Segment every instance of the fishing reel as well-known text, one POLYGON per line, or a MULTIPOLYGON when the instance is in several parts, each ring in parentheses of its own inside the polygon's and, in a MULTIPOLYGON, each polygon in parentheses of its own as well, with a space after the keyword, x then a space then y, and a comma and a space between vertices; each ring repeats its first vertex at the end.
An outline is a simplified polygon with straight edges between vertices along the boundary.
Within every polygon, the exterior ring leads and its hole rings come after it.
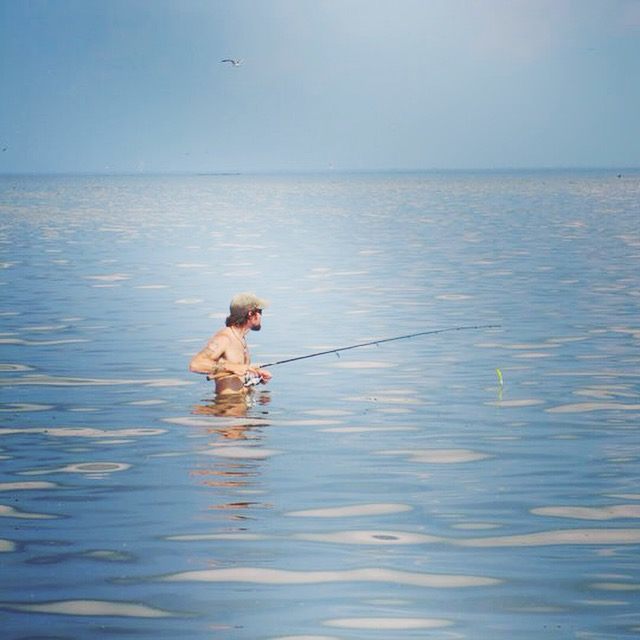
POLYGON ((243 383, 244 387, 250 388, 258 385, 264 382, 261 376, 251 371, 247 371, 244 376, 243 383))

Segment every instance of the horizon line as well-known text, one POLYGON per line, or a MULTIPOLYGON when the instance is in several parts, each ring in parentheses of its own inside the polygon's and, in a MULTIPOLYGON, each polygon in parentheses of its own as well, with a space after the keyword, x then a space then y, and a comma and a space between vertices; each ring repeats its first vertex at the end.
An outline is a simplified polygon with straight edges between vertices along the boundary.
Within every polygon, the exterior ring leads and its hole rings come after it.
POLYGON ((541 172, 562 171, 610 171, 619 173, 625 171, 640 171, 640 166, 608 165, 534 165, 530 166, 468 167, 397 168, 341 169, 330 168, 320 169, 302 169, 298 170, 284 169, 211 170, 168 170, 146 171, 132 170, 104 171, 0 171, 0 177, 34 177, 38 176, 61 177, 119 177, 152 177, 169 176, 194 177, 221 176, 219 177, 274 175, 309 175, 390 174, 467 173, 541 172))

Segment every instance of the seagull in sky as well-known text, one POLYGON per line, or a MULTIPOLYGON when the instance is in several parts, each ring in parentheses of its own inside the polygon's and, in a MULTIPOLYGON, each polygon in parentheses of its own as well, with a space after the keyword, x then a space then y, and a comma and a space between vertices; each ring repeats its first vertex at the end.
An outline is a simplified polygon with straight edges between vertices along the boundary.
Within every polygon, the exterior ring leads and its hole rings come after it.
POLYGON ((241 59, 231 59, 227 58, 220 61, 220 63, 229 63, 234 67, 236 67, 242 65, 244 61, 241 59))

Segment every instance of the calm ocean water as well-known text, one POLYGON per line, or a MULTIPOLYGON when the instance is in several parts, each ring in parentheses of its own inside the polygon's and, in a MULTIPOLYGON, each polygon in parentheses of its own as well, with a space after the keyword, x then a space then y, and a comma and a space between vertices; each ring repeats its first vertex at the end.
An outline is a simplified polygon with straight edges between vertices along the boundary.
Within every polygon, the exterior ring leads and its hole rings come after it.
POLYGON ((0 177, 0 625, 2 639, 166 638, 259 640, 628 638, 640 635, 640 172, 532 172, 294 176, 95 177, 0 177), (223 322, 231 295, 248 290, 271 300, 260 332, 249 336, 254 361, 265 362, 402 334, 468 325, 500 324, 500 328, 447 332, 276 366, 273 381, 241 406, 219 406, 208 382, 187 372, 188 359, 223 322))

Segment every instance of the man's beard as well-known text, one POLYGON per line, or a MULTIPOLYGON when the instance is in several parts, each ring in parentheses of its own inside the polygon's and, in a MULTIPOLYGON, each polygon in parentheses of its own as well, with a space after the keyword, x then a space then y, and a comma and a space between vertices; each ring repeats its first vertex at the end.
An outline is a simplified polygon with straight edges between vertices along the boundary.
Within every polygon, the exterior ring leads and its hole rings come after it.
POLYGON ((251 326, 251 330, 254 331, 260 331, 261 329, 261 324, 251 326))

